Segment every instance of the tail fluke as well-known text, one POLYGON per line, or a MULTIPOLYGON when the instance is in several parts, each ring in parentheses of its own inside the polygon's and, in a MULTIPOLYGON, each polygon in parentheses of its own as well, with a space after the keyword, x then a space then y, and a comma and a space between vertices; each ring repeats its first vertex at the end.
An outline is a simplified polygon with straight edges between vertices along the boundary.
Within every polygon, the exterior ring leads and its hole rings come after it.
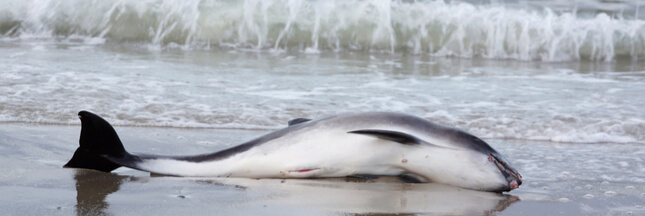
POLYGON ((72 158, 63 166, 67 168, 82 168, 98 170, 105 172, 109 172, 121 166, 107 159, 107 157, 112 158, 126 158, 131 156, 124 148, 114 128, 105 120, 97 115, 87 111, 81 111, 78 115, 82 124, 81 133, 79 142, 80 146, 75 152, 72 158))

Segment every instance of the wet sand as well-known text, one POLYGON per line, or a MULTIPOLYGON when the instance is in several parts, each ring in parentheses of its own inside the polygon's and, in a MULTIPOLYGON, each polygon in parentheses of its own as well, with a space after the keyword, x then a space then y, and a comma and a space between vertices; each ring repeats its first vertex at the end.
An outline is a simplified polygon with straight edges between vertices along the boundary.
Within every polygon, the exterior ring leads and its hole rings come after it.
MULTIPOLYGON (((189 178, 154 176, 130 169, 121 168, 110 174, 87 170, 62 168, 77 147, 80 126, 0 124, 0 207, 3 215, 234 215, 304 215, 403 214, 466 215, 645 215, 645 146, 637 144, 577 144, 542 142, 519 140, 486 140, 509 159, 525 178, 525 183, 517 190, 503 194, 474 191, 435 184, 411 184, 388 178, 369 180, 347 178, 339 179, 284 180, 278 179, 189 178)), ((115 127, 128 151, 138 153, 184 155, 204 153, 226 148, 266 133, 262 130, 184 129, 168 128, 119 127, 115 127)))

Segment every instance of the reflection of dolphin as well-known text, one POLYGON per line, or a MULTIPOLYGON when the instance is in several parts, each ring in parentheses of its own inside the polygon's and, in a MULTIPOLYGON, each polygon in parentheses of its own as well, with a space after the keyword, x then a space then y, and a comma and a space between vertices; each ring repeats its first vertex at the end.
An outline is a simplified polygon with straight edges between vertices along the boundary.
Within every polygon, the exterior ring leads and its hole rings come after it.
POLYGON ((183 176, 268 178, 311 178, 357 176, 401 176, 410 181, 443 183, 470 189, 489 191, 509 191, 518 187, 522 182, 521 177, 500 154, 479 138, 460 130, 439 125, 417 117, 394 113, 367 113, 339 115, 316 120, 296 119, 289 122, 289 126, 232 148, 215 153, 192 156, 168 156, 134 155, 126 152, 116 133, 110 124, 99 116, 82 110, 79 114, 82 122, 80 146, 65 167, 88 168, 108 172, 122 166, 164 175, 183 176))
POLYGON ((256 203, 274 206, 292 206, 317 208, 342 214, 350 213, 367 214, 406 214, 457 215, 486 215, 502 211, 515 202, 519 201, 519 198, 511 195, 468 190, 439 184, 409 184, 398 181, 391 181, 382 177, 376 180, 358 183, 342 178, 317 180, 318 179, 289 179, 285 180, 265 179, 259 180, 235 178, 220 179, 209 181, 216 184, 233 185, 239 187, 248 188, 255 192, 259 192, 268 195, 263 198, 247 201, 251 204, 256 203))
MULTIPOLYGON (((517 197, 510 195, 467 190, 439 184, 410 184, 404 183, 394 178, 382 177, 368 180, 353 178, 301 179, 290 179, 286 180, 272 179, 225 178, 211 179, 191 178, 191 181, 228 187, 243 188, 245 199, 238 199, 235 205, 242 209, 248 206, 268 205, 289 208, 303 208, 318 209, 322 211, 343 214, 398 214, 465 215, 487 215, 491 213, 500 212, 515 202, 520 201, 517 197)), ((120 185, 135 182, 149 182, 147 178, 142 179, 110 173, 106 173, 84 170, 77 170, 74 177, 77 191, 77 215, 109 215, 106 197, 120 189, 120 185)), ((230 200, 222 200, 222 203, 208 203, 216 206, 223 203, 230 203, 230 200)))
POLYGON ((76 207, 77 211, 77 215, 108 215, 105 211, 109 205, 105 201, 106 196, 114 192, 118 191, 123 180, 129 177, 108 173, 102 173, 94 171, 81 170, 77 170, 74 177, 76 183, 77 199, 77 203, 76 207))

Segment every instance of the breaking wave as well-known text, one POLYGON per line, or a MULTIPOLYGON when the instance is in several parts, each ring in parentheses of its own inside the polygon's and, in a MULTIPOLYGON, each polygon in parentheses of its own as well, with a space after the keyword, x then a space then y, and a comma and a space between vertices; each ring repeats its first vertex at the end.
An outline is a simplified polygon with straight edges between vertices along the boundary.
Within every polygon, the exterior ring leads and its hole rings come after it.
POLYGON ((79 0, 57 1, 10 0, 0 6, 0 37, 4 40, 50 40, 97 45, 108 43, 140 45, 148 49, 229 49, 287 51, 314 53, 329 51, 359 51, 421 54, 470 58, 511 59, 534 61, 575 61, 580 60, 609 61, 619 58, 630 58, 636 60, 645 56, 645 22, 637 18, 625 18, 621 15, 603 12, 581 15, 574 10, 554 10, 547 8, 520 8, 501 5, 475 5, 467 3, 447 3, 443 1, 345 1, 251 0, 241 1, 195 0, 178 1, 168 0, 79 0))

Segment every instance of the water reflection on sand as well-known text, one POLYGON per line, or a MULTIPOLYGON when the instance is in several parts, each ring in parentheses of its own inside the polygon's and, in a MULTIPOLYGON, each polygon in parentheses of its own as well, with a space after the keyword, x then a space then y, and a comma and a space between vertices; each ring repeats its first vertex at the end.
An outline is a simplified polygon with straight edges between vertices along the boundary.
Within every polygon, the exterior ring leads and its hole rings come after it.
MULTIPOLYGON (((238 207, 263 205, 280 206, 286 208, 307 208, 316 212, 327 213, 352 214, 395 214, 420 213, 438 215, 485 215, 503 211, 512 204, 519 201, 518 197, 510 195, 476 191, 435 184, 417 184, 403 183, 394 178, 382 178, 370 180, 351 178, 323 179, 239 179, 231 178, 225 179, 183 178, 179 181, 189 181, 200 187, 206 184, 212 185, 214 190, 218 190, 222 187, 239 188, 252 197, 234 204, 238 207)), ((109 215, 110 202, 105 200, 109 195, 118 192, 122 185, 131 182, 142 182, 155 181, 156 177, 136 177, 78 169, 73 177, 76 183, 77 196, 76 215, 109 215)), ((139 186, 144 188, 146 183, 139 186)), ((179 198, 185 198, 182 194, 179 198)))
POLYGON ((128 176, 122 176, 111 173, 104 173, 80 169, 75 172, 74 179, 76 183, 77 199, 76 211, 78 215, 108 215, 105 210, 110 206, 106 201, 106 196, 119 190, 121 185, 128 176))

